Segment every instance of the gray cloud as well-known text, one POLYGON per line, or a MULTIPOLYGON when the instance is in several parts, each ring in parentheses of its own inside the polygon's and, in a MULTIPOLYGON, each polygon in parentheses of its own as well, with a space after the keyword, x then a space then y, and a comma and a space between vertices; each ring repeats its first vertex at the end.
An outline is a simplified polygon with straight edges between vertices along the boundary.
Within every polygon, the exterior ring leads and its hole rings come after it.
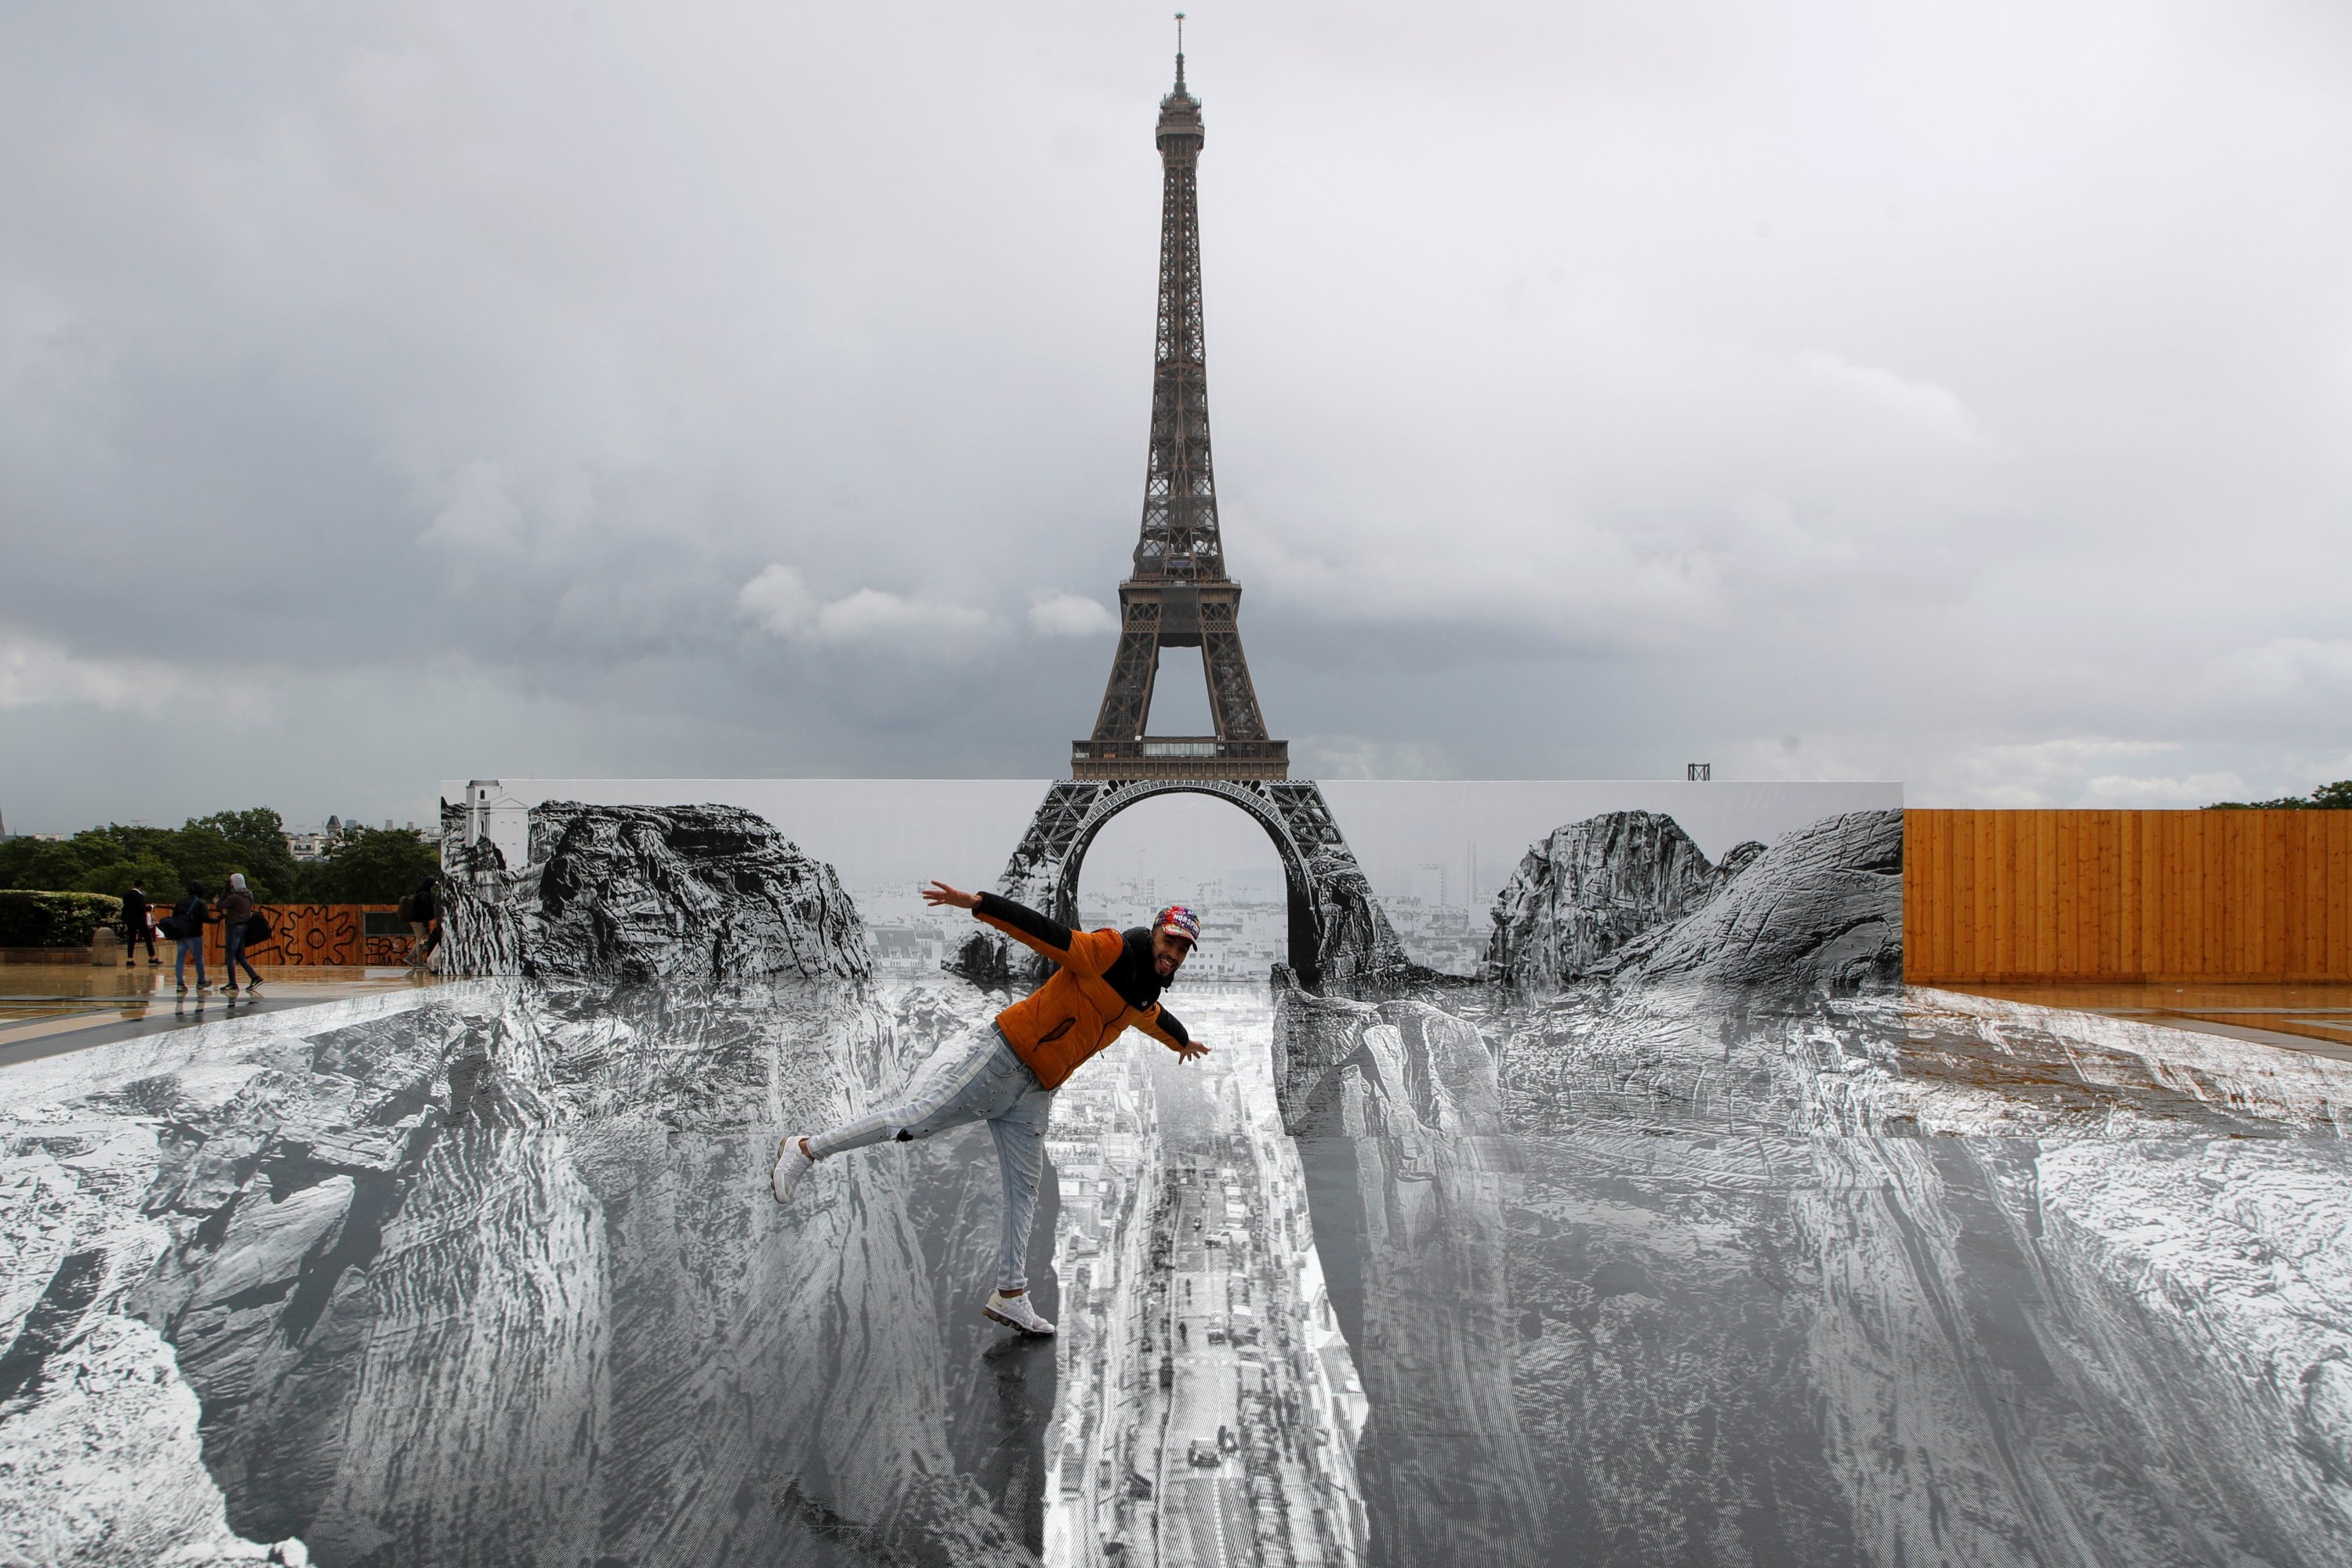
MULTIPOLYGON (((1094 713, 1139 499, 1159 188, 1150 123, 1167 73, 1164 14, 1142 8, 800 8, 362 5, 234 17, 142 7, 17 7, 1 18, 0 395, 0 808, 21 828, 270 801, 292 815, 420 816, 445 774, 1049 773, 1094 713)), ((1335 774, 1664 775, 1705 758, 1724 776, 1901 776, 1925 803, 2178 805, 2352 774, 2348 418, 2352 21, 2327 6, 1739 5, 1672 7, 1296 5, 1195 10, 1191 75, 1209 120, 1202 189, 1212 394, 1227 537, 1261 695, 1304 765, 1335 774)))

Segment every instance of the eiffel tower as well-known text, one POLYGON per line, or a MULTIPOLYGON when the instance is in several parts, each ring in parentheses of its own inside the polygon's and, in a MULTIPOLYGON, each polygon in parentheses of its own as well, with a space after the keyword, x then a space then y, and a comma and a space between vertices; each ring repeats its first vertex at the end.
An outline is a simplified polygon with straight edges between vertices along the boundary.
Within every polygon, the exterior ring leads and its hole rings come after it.
POLYGON ((1241 586, 1227 575, 1218 521, 1206 396, 1205 339, 1196 173, 1204 136, 1200 103, 1187 92, 1180 49, 1173 90, 1161 102, 1156 139, 1163 166, 1163 203, 1152 402, 1141 526, 1129 578, 1119 585, 1121 636, 1091 739, 1073 746, 1074 778, 1286 778, 1287 742, 1268 739, 1237 628, 1241 586), (1146 733, 1161 647, 1200 647, 1214 728, 1213 736, 1152 738, 1146 733))
MULTIPOLYGON (((1228 576, 1217 514, 1206 399, 1205 340, 1196 174, 1204 137, 1201 103, 1187 91, 1180 34, 1173 89, 1161 100, 1156 137, 1162 165, 1163 201, 1151 414, 1140 532, 1128 579, 1119 584, 1120 636, 1092 737, 1073 743, 1070 778, 1054 783, 999 880, 997 890, 1075 926, 1078 876, 1087 847, 1108 819, 1147 797, 1178 792, 1218 795, 1245 811, 1265 830, 1286 868, 1290 966, 1306 985, 1403 967, 1403 952, 1314 781, 1290 779, 1286 742, 1269 738, 1237 629, 1241 586, 1228 576), (1215 733, 1204 736, 1151 736, 1148 724, 1162 647, 1200 647, 1215 733)), ((1027 952, 986 931, 971 938, 950 967, 982 981, 1005 983, 1030 965, 1027 952)))

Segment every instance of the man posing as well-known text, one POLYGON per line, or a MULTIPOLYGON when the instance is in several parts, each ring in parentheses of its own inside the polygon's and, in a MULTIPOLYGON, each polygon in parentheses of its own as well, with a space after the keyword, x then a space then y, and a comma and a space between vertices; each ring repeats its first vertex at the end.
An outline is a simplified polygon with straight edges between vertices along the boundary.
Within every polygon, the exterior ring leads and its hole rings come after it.
POLYGON ((998 1152, 1003 1203, 999 1284, 983 1309, 986 1317, 1032 1335, 1051 1335, 1055 1330, 1026 1300, 1025 1262, 1053 1093, 1076 1068, 1134 1026, 1191 1061, 1208 1053, 1157 1000, 1198 942, 1199 921, 1182 905, 1161 910, 1149 929, 1075 932, 1022 905, 992 893, 972 895, 935 881, 922 892, 929 904, 963 909, 1053 961, 1057 968, 1042 986, 985 1024, 952 1039, 918 1071, 901 1102, 824 1131, 782 1139, 772 1173, 772 1191, 784 1204, 818 1159, 889 1140, 907 1142, 976 1120, 988 1122, 998 1152))

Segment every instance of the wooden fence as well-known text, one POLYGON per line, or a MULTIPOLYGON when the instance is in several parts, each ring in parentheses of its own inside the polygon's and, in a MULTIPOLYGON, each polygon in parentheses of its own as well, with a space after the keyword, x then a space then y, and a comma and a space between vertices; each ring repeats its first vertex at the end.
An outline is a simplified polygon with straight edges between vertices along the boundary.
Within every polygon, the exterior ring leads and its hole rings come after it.
MULTIPOLYGON (((394 904, 303 904, 262 906, 273 930, 268 942, 248 949, 248 955, 257 965, 394 965, 407 963, 412 939, 408 925, 399 919, 394 904)), ((224 931, 217 922, 205 928, 205 942, 207 964, 217 964, 225 961, 224 931)))
POLYGON ((2352 811, 1909 810, 1906 814, 1904 910, 1906 978, 1911 981, 2242 982, 2352 982, 2352 811))

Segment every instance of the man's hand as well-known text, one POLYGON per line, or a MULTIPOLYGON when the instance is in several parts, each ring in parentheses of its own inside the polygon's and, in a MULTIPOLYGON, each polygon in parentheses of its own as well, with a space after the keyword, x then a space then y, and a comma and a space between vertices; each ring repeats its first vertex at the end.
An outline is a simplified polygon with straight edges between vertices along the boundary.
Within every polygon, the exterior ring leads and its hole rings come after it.
POLYGON ((1189 1061, 1200 1058, 1209 1054, 1211 1047, 1196 1040, 1192 1040, 1176 1047, 1176 1052, 1181 1059, 1189 1061))
POLYGON ((966 910, 975 909, 981 900, 977 895, 959 890, 942 882, 935 880, 921 889, 921 894, 927 904, 934 907, 947 906, 966 910))

